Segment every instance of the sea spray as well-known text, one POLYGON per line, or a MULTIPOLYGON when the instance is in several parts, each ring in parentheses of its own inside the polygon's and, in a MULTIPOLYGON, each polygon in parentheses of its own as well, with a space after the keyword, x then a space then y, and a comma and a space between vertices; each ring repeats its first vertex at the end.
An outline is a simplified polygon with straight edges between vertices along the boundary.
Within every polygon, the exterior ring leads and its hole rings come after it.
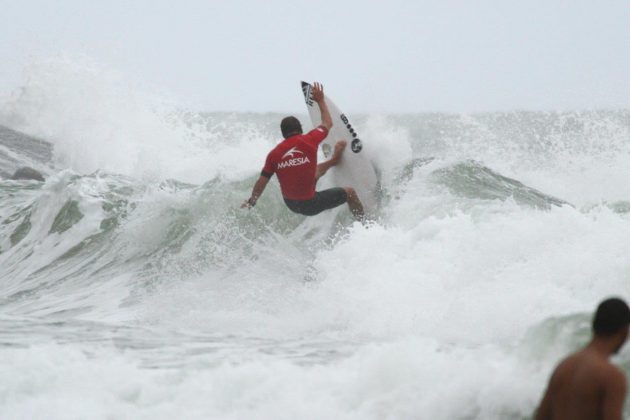
MULTIPOLYGON (((147 96, 103 83, 101 74, 68 65, 71 69, 56 70, 31 80, 38 88, 2 106, 3 122, 37 137, 0 129, 0 151, 11 152, 0 170, 7 173, 15 162, 30 162, 48 170, 46 183, 0 180, 0 319, 1 367, 7 380, 0 383, 0 418, 128 417, 139 418, 324 418, 363 419, 391 418, 480 419, 530 418, 556 360, 588 341, 591 312, 606 295, 626 295, 630 264, 626 254, 630 241, 627 135, 630 131, 628 111, 362 116, 353 119, 377 152, 384 198, 376 223, 365 226, 354 222, 345 207, 309 219, 289 212, 273 179, 254 210, 240 209, 271 147, 278 141, 278 114, 201 113, 155 107, 147 96), (91 101, 104 100, 92 113, 82 95, 69 94, 73 81, 86 87, 91 101), (43 140, 51 153, 33 153, 43 140)), ((624 348, 617 360, 627 370, 630 358, 624 348)))

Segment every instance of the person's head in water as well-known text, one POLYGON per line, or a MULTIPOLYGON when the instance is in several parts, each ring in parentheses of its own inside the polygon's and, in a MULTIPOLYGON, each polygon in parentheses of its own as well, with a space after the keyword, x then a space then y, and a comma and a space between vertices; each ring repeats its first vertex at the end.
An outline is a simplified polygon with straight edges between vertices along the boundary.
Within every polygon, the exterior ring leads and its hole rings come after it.
POLYGON ((302 127, 298 119, 292 116, 289 116, 284 118, 281 122, 281 128, 282 134, 285 139, 295 135, 302 134, 302 127))
POLYGON ((609 298, 600 303, 595 314, 593 321, 593 331, 596 337, 605 338, 617 338, 619 342, 615 352, 619 350, 627 339, 630 322, 630 309, 626 303, 621 299, 617 298, 609 298))

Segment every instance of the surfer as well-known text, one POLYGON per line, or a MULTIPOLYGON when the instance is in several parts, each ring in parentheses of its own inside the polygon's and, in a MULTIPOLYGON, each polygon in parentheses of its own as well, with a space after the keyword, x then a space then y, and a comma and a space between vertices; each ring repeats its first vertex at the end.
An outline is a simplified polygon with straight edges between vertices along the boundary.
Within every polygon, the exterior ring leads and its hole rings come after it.
POLYGON ((604 300, 598 307, 593 322, 593 338, 586 347, 563 360, 556 368, 551 377, 545 394, 536 414, 536 420, 546 420, 569 419, 575 420, 588 419, 622 419, 624 402, 626 391, 626 379, 622 370, 609 362, 609 357, 618 352, 627 339, 630 322, 630 309, 623 300, 616 298, 604 300))
POLYGON ((285 203, 291 211, 308 216, 313 216, 325 210, 334 208, 347 202, 351 212, 356 219, 362 221, 364 217, 363 207, 353 187, 332 188, 321 191, 315 191, 316 181, 327 172, 329 168, 338 163, 345 148, 347 142, 341 141, 336 144, 333 155, 330 160, 317 165, 317 149, 319 145, 326 137, 333 124, 332 119, 324 98, 323 86, 315 82, 312 94, 313 100, 319 105, 322 124, 304 135, 299 120, 292 116, 284 118, 281 122, 281 131, 284 138, 268 155, 260 175, 253 188, 251 196, 240 207, 245 208, 250 208, 254 206, 264 190, 270 178, 276 173, 278 178, 285 203))

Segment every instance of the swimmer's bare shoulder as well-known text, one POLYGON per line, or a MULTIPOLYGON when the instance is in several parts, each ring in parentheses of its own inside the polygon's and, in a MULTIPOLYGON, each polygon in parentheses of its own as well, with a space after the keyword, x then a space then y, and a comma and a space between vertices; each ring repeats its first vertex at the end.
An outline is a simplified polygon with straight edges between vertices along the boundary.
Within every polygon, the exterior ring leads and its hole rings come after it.
POLYGON ((608 362, 605 374, 605 389, 603 405, 603 419, 607 420, 610 419, 621 420, 623 417, 623 409, 625 397, 627 390, 627 381, 624 372, 616 366, 609 363, 608 362))
POLYGON ((627 340, 630 332, 630 308, 622 298, 612 297, 601 302, 598 306, 592 321, 593 336, 590 342, 581 350, 566 358, 557 366, 552 375, 536 414, 536 420, 592 420, 596 419, 613 420, 621 420, 627 387, 625 373, 609 361, 611 356, 618 353, 627 340))
POLYGON ((612 364, 606 358, 586 348, 567 357, 557 366, 552 375, 546 392, 536 415, 536 420, 554 420, 558 419, 589 420, 593 419, 614 420, 621 420, 624 400, 627 386, 625 375, 622 370, 612 364))

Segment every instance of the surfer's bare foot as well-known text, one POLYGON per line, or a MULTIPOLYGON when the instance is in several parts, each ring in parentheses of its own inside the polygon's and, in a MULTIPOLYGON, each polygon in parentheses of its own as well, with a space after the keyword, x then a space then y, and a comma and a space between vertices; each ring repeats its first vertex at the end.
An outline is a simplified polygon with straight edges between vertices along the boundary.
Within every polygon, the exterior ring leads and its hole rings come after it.
POLYGON ((365 224, 365 215, 364 211, 363 206, 354 188, 349 187, 345 187, 347 198, 347 203, 352 214, 356 220, 361 222, 361 223, 365 224))

